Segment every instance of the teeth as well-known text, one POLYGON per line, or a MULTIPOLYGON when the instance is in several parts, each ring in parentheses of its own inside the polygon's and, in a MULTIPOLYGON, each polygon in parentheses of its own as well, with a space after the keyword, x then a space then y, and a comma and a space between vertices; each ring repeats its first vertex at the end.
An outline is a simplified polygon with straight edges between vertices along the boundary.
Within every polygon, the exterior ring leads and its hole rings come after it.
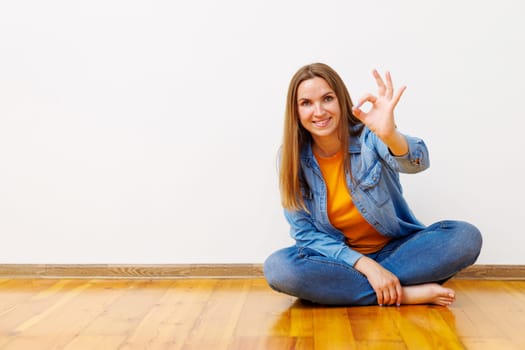
POLYGON ((313 122, 315 126, 320 127, 324 127, 328 125, 330 118, 320 121, 315 121, 313 122))

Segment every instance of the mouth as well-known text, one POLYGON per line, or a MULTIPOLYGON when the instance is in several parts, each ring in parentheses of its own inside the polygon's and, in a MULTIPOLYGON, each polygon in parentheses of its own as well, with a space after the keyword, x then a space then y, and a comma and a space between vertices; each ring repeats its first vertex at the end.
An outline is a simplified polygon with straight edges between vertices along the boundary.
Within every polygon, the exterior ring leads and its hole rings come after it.
POLYGON ((319 128, 323 128, 327 126, 329 126, 328 125, 332 119, 330 116, 329 118, 321 120, 315 121, 313 121, 314 126, 318 127, 319 128))

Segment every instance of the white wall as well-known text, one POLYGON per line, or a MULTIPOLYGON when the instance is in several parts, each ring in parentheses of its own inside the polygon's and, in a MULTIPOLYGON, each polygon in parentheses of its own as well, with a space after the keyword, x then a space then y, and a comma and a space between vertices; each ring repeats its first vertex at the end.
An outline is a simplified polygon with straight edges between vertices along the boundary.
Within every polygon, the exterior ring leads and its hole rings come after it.
POLYGON ((234 1, 100 0, 82 1, 2 1, 0 5, 0 235, 0 263, 260 263, 271 251, 292 243, 279 205, 275 156, 280 142, 286 88, 292 74, 302 65, 315 61, 327 62, 343 76, 354 98, 374 88, 371 69, 391 69, 395 82, 409 86, 397 109, 398 127, 407 133, 424 137, 431 151, 431 168, 423 174, 403 177, 405 192, 417 215, 426 223, 445 218, 469 220, 479 226, 486 240, 479 264, 525 264, 523 227, 524 169, 523 109, 525 6, 520 0, 478 1, 234 1))

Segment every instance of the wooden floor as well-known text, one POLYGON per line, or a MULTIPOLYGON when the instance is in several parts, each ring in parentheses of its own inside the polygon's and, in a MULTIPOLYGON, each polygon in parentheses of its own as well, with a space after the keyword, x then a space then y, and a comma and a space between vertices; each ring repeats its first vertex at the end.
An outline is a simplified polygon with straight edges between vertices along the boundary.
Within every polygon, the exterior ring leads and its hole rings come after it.
POLYGON ((10 279, 0 281, 0 349, 227 349, 464 349, 525 349, 525 281, 506 281, 452 280, 446 284, 457 291, 457 302, 449 308, 433 306, 373 307, 323 307, 304 304, 291 297, 271 291, 263 279, 127 280, 54 280, 42 279, 30 280, 10 279))

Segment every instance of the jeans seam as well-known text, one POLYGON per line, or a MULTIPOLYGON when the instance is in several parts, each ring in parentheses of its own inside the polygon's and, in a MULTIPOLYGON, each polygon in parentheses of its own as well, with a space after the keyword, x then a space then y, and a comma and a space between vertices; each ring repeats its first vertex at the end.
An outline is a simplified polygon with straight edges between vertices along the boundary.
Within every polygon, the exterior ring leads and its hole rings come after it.
POLYGON ((343 263, 339 263, 335 261, 329 261, 321 259, 316 259, 315 257, 309 256, 305 256, 302 258, 306 260, 309 262, 318 263, 329 266, 336 267, 340 267, 348 271, 353 273, 362 274, 354 268, 348 265, 343 263))
MULTIPOLYGON (((324 265, 336 267, 340 267, 348 271, 359 275, 363 275, 353 267, 341 262, 334 260, 316 259, 317 255, 316 256, 312 256, 304 253, 302 252, 308 247, 298 247, 298 250, 297 255, 299 259, 303 259, 309 262, 315 263, 319 263, 324 265)), ((331 259, 323 255, 319 255, 320 257, 324 257, 328 259, 331 259)))

